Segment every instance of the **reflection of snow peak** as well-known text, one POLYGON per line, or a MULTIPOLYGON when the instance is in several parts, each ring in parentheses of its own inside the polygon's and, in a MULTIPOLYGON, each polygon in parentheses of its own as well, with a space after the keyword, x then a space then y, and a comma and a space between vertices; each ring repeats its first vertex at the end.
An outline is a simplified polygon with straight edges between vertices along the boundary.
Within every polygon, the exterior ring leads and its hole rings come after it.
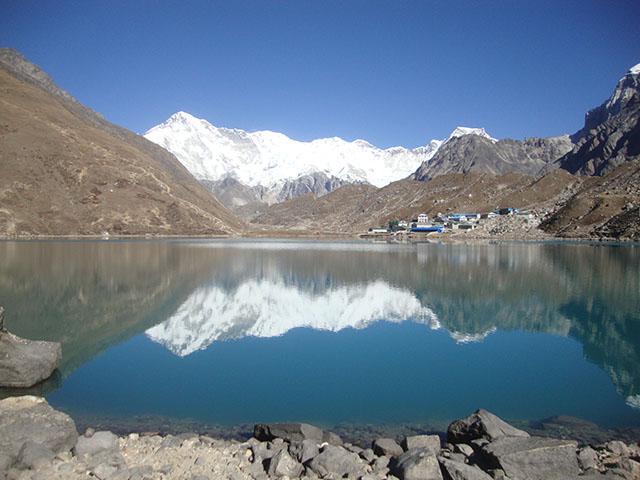
POLYGON ((429 308, 421 305, 420 301, 409 291, 394 287, 382 281, 367 284, 341 287, 316 295, 279 282, 253 280, 242 284, 234 292, 227 292, 216 286, 203 287, 195 291, 168 320, 146 331, 147 336, 180 356, 186 356, 217 341, 248 336, 269 337, 281 335, 294 328, 308 327, 320 330, 338 331, 348 327, 363 328, 376 321, 383 320, 393 322, 408 320, 426 324, 433 329, 441 328, 436 316, 429 308))
POLYGON ((473 334, 469 334, 461 332, 454 331, 450 332, 450 336, 459 344, 474 343, 480 342, 484 340, 488 336, 496 331, 496 327, 493 327, 482 333, 473 334))
POLYGON ((630 407, 640 409, 640 395, 629 395, 631 396, 627 396, 625 403, 630 407))

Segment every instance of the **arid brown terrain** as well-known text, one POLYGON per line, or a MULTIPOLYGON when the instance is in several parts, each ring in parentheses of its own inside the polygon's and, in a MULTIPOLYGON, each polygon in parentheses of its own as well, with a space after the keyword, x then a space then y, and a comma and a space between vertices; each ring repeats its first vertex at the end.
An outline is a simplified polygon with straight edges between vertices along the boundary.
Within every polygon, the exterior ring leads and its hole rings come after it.
POLYGON ((47 75, 16 52, 8 49, 0 49, 0 235, 70 235, 141 234, 217 235, 238 232, 242 227, 241 222, 224 207, 169 153, 141 137, 108 122, 56 87, 47 75))

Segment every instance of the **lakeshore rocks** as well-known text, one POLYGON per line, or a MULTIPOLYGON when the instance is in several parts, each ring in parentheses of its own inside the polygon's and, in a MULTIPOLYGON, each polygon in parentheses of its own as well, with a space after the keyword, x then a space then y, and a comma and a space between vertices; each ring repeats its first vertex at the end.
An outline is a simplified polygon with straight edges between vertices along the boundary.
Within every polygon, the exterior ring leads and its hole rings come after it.
POLYGON ((80 436, 77 441, 74 450, 75 455, 79 456, 86 455, 95 455, 106 451, 109 452, 113 452, 118 450, 118 437, 110 431, 100 431, 94 433, 90 436, 80 436))
POLYGON ((560 440, 538 437, 501 437, 485 446, 481 449, 485 455, 485 459, 492 463, 493 467, 502 469, 509 478, 515 480, 561 480, 577 476, 580 472, 577 456, 577 442, 569 440, 560 440))
POLYGON ((288 442, 299 442, 305 440, 314 440, 319 442, 323 442, 324 431, 321 429, 312 425, 303 423, 277 423, 275 424, 257 424, 254 428, 254 437, 261 441, 270 441, 279 438, 288 442))
POLYGON ((30 396, 12 397, 0 401, 0 456, 4 458, 4 462, 12 464, 16 461, 21 450, 26 442, 36 443, 56 454, 62 452, 69 451, 75 444, 78 436, 74 422, 69 416, 50 407, 44 399, 30 396))
POLYGON ((492 480, 493 477, 479 468, 464 463, 451 460, 446 458, 440 457, 438 459, 443 472, 445 474, 445 478, 453 480, 492 480))
POLYGON ((405 437, 402 443, 402 448, 405 450, 409 450, 415 448, 425 448, 437 455, 441 448, 441 443, 439 435, 415 435, 413 436, 405 437))
POLYGON ((402 454, 404 450, 395 440, 388 438, 380 438, 375 440, 372 444, 372 448, 374 453, 379 456, 398 456, 402 454))
POLYGON ((640 446, 613 440, 601 445, 581 447, 574 441, 505 433, 521 432, 489 412, 480 411, 466 419, 453 423, 451 431, 462 432, 461 424, 467 425, 469 432, 461 437, 480 436, 466 443, 448 443, 441 447, 438 435, 415 435, 404 438, 399 444, 392 438, 381 438, 372 443, 374 448, 364 449, 348 443, 336 445, 327 442, 328 432, 307 424, 283 424, 263 425, 254 430, 263 440, 254 437, 245 442, 222 440, 191 434, 161 436, 154 433, 118 437, 110 432, 89 430, 78 439, 72 420, 48 406, 44 400, 33 397, 21 397, 0 401, 0 479, 25 480, 74 480, 95 478, 105 480, 160 480, 229 479, 236 480, 303 479, 310 480, 346 478, 356 480, 556 480, 639 479, 640 475, 640 446), (73 434, 69 437, 52 438, 65 430, 73 434), (23 421, 37 417, 41 419, 36 424, 23 421), (14 439, 9 446, 6 441, 12 434, 14 439))
POLYGON ((29 388, 50 377, 59 364, 61 357, 61 344, 56 342, 34 341, 21 338, 7 331, 4 327, 4 308, 0 306, 0 387, 19 388, 29 388))
POLYGON ((529 437, 529 434, 510 425, 495 415, 483 409, 479 409, 467 418, 455 421, 449 427, 447 433, 447 441, 452 444, 459 443, 468 443, 474 440, 483 439, 490 441, 506 436, 511 437, 529 437))
POLYGON ((442 480, 443 478, 439 463, 435 455, 428 448, 415 448, 408 451, 399 456, 392 471, 400 480, 442 480))

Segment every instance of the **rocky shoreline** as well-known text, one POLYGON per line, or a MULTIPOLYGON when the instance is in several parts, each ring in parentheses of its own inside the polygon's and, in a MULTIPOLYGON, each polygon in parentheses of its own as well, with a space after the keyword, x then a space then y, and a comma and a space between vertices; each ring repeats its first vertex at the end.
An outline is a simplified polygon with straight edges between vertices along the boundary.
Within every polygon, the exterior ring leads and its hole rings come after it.
POLYGON ((534 436, 507 423, 484 409, 450 424, 445 435, 410 435, 399 441, 393 438, 377 438, 369 445, 358 446, 345 441, 337 434, 303 423, 255 425, 252 437, 242 440, 227 440, 191 433, 168 435, 131 433, 120 437, 109 431, 96 431, 89 428, 79 437, 74 422, 69 416, 50 407, 44 399, 30 396, 8 398, 0 401, 0 479, 13 480, 75 479, 130 480, 283 479, 332 479, 345 478, 367 480, 397 479, 402 480, 539 480, 640 479, 640 444, 613 441, 598 445, 579 445, 578 441, 534 436))

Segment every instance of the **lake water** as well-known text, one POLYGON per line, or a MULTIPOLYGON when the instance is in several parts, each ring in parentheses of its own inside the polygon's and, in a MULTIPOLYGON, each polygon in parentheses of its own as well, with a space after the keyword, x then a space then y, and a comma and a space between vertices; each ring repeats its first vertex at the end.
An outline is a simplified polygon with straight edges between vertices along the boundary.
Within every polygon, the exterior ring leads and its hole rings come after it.
POLYGON ((582 244, 509 244, 487 245, 420 244, 396 245, 355 242, 165 240, 161 241, 76 241, 0 242, 0 304, 7 308, 7 327, 20 336, 63 342, 63 357, 59 378, 40 387, 50 403, 77 418, 150 416, 228 426, 263 421, 306 421, 322 425, 445 424, 483 407, 511 420, 536 420, 555 415, 577 416, 608 428, 640 425, 640 249, 636 246, 598 246, 582 244))

